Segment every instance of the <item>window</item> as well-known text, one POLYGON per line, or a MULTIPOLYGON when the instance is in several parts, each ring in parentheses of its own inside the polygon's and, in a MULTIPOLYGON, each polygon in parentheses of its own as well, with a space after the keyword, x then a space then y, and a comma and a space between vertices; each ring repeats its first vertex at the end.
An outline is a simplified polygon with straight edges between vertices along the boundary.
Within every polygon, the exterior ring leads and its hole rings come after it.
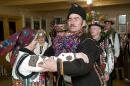
POLYGON ((41 28, 44 30, 46 30, 46 19, 41 19, 41 28))
POLYGON ((62 20, 62 18, 60 17, 55 17, 54 20, 55 20, 54 23, 59 24, 62 20))
POLYGON ((40 29, 40 19, 33 19, 33 29, 40 29))
POLYGON ((119 15, 118 20, 119 27, 119 31, 120 33, 125 32, 127 31, 126 22, 126 15, 119 15))
POLYGON ((25 18, 25 26, 23 27, 30 27, 30 29, 32 25, 31 24, 31 18, 25 18))

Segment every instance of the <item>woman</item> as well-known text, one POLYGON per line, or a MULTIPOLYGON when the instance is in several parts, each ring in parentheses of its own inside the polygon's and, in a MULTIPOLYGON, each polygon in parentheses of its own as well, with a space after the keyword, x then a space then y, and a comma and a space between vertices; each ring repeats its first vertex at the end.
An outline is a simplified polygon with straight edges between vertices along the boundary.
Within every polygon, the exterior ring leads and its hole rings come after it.
MULTIPOLYGON (((51 43, 48 40, 46 35, 46 32, 45 31, 41 29, 37 31, 37 44, 36 44, 36 47, 35 47, 34 52, 36 55, 43 57, 44 53, 48 47, 50 47, 51 43)), ((46 81, 46 85, 48 83, 48 85, 52 85, 52 81, 50 77, 51 77, 51 73, 44 73, 44 72, 42 72, 40 73, 40 78, 44 80, 46 78, 47 81, 46 81), (47 82, 48 81, 48 82, 47 82)))
POLYGON ((43 55, 45 51, 50 45, 47 41, 46 32, 43 30, 41 29, 37 31, 37 39, 38 43, 36 44, 36 48, 34 50, 35 54, 40 56, 44 56, 43 55))
POLYGON ((18 54, 17 57, 13 66, 12 72, 13 82, 13 86, 44 86, 45 84, 45 76, 42 76, 43 78, 40 77, 40 72, 44 72, 44 69, 37 66, 38 64, 36 63, 40 63, 43 64, 44 62, 43 63, 43 58, 39 56, 34 53, 34 49, 36 48, 37 40, 37 38, 38 34, 35 35, 35 33, 32 29, 31 32, 33 34, 27 35, 26 34, 26 39, 28 40, 23 40, 25 36, 21 36, 25 33, 23 32, 22 32, 20 37, 19 40, 19 45, 22 47, 18 50, 18 54), (21 40, 24 41, 24 44, 20 42, 21 40))

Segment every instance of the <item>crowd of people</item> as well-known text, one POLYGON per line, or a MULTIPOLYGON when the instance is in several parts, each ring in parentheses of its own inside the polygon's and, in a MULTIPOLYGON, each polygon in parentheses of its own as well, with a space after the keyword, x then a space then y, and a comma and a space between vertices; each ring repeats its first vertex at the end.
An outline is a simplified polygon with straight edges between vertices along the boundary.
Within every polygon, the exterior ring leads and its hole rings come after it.
POLYGON ((54 20, 52 24, 52 25, 51 42, 47 40, 50 40, 47 36, 45 31, 41 29, 39 30, 35 30, 35 31, 29 28, 23 29, 22 31, 18 32, 13 35, 8 39, 3 41, 0 46, 0 55, 3 56, 7 55, 7 53, 11 55, 7 56, 9 57, 9 61, 12 65, 12 85, 15 86, 64 86, 68 84, 74 86, 112 86, 112 76, 114 73, 114 65, 117 61, 118 56, 119 58, 120 52, 120 39, 119 35, 112 26, 114 22, 110 20, 105 20, 103 25, 100 21, 95 21, 91 23, 88 27, 88 32, 86 32, 84 28, 87 24, 86 19, 86 12, 80 5, 76 4, 72 4, 72 5, 68 12, 67 19, 66 21, 59 22, 59 24, 56 24, 54 20))

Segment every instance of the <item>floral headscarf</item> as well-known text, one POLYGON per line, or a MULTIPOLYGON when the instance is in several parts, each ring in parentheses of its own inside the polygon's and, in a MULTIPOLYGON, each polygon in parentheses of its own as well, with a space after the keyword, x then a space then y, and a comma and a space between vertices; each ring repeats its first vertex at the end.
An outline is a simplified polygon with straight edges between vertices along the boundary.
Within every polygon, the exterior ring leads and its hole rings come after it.
POLYGON ((35 31, 31 29, 23 29, 22 31, 18 32, 17 32, 9 37, 9 38, 3 41, 0 45, 0 56, 5 56, 8 52, 12 52, 11 56, 10 57, 11 65, 15 60, 15 58, 17 54, 17 51, 21 48, 27 45, 34 39, 35 35, 35 31))

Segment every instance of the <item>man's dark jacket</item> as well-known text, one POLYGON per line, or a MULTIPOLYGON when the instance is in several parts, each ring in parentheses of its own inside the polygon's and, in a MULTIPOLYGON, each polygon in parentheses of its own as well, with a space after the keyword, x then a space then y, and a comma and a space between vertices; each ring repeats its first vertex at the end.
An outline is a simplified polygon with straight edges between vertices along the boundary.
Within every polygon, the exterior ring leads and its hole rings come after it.
MULTIPOLYGON (((71 62, 68 61, 64 62, 63 61, 64 74, 67 75, 71 76, 72 78, 72 80, 73 86, 101 86, 100 83, 98 76, 93 66, 94 66, 95 62, 97 62, 98 59, 100 54, 103 51, 96 45, 96 41, 91 38, 91 37, 86 34, 82 34, 80 38, 80 43, 77 47, 76 52, 79 53, 77 52, 82 52, 87 55, 89 59, 89 63, 85 63, 82 59, 77 59, 71 62)), ((46 56, 48 54, 53 55, 51 54, 55 52, 50 49, 48 49, 45 53, 46 56)))

